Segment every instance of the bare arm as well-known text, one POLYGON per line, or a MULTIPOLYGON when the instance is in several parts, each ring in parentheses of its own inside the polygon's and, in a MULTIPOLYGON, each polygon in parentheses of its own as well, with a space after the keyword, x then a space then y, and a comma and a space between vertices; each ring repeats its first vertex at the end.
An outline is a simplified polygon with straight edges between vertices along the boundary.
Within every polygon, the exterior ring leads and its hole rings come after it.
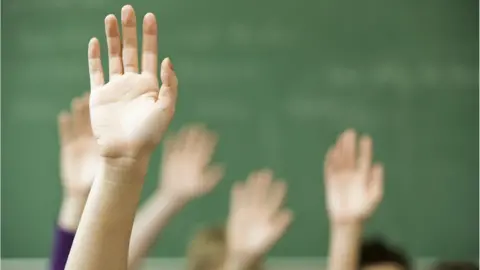
POLYGON ((362 227, 361 223, 348 223, 346 224, 332 224, 330 231, 330 241, 328 261, 328 270, 340 270, 357 269, 358 261, 358 255, 362 234, 362 227))
POLYGON ((101 169, 92 187, 72 248, 66 267, 68 270, 77 269, 99 270, 108 269, 126 269, 128 254, 128 247, 132 225, 140 195, 143 181, 137 181, 144 178, 144 172, 136 165, 127 166, 123 168, 110 165, 107 161, 102 161, 101 169))
POLYGON ((106 84, 100 54, 100 45, 98 39, 92 38, 89 43, 88 56, 91 94, 89 99, 92 131, 99 147, 100 167, 96 172, 95 179, 87 201, 66 267, 67 270, 127 270, 129 244, 134 218, 150 156, 166 131, 175 111, 178 81, 169 58, 162 60, 160 75, 161 87, 158 82, 157 24, 154 14, 148 13, 143 18, 143 41, 142 64, 139 69, 137 41, 136 16, 132 7, 127 5, 122 8, 122 36, 118 27, 119 23, 114 15, 108 15, 105 19, 105 27, 108 45, 110 81, 106 84))
POLYGON ((89 111, 89 94, 87 93, 82 96, 74 98, 71 103, 71 108, 70 112, 64 111, 59 114, 58 119, 58 124, 60 143, 61 148, 60 155, 61 180, 63 188, 63 198, 58 219, 58 225, 65 230, 74 233, 77 229, 95 174, 95 167, 91 164, 98 164, 98 156, 97 145, 92 133, 89 111))
POLYGON ((61 149, 60 156, 61 181, 63 189, 63 198, 55 230, 55 235, 51 258, 50 269, 55 270, 64 270, 73 242, 88 195, 92 183, 95 176, 95 167, 91 164, 98 164, 98 156, 97 145, 92 133, 89 112, 89 94, 84 94, 83 96, 74 98, 71 103, 71 108, 70 112, 64 111, 59 114, 58 119, 59 136, 61 149))
POLYGON ((58 225, 63 229, 69 231, 73 233, 77 230, 80 220, 87 198, 82 196, 65 196, 62 201, 58 219, 58 225))
POLYGON ((142 260, 157 240, 158 236, 173 216, 177 213, 189 202, 195 198, 206 195, 212 190, 223 176, 223 167, 216 165, 209 165, 216 145, 216 135, 201 125, 189 125, 173 136, 166 140, 160 172, 158 189, 142 208, 135 219, 132 235, 129 254, 129 269, 133 270, 138 269, 142 260))
POLYGON ((147 254, 156 241, 160 233, 165 227, 173 216, 181 210, 185 204, 184 202, 171 198, 167 195, 161 194, 154 194, 149 199, 136 216, 131 237, 131 241, 129 251, 128 269, 138 269, 141 263, 141 261, 147 254))
POLYGON ((357 136, 354 130, 347 130, 338 139, 336 145, 332 146, 326 156, 324 172, 325 176, 325 186, 328 212, 331 225, 328 264, 327 270, 357 270, 359 252, 363 223, 374 211, 383 196, 383 171, 382 166, 377 164, 372 166, 372 142, 370 137, 363 136, 360 141, 357 155, 357 136))

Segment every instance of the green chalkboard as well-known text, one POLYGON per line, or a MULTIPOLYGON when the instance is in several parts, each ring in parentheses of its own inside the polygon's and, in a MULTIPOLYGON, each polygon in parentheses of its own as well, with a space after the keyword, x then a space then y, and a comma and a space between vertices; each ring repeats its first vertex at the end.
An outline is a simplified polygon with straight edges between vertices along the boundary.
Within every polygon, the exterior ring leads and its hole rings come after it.
MULTIPOLYGON (((203 121, 220 134, 221 140, 216 159, 229 165, 227 176, 213 194, 190 205, 168 226, 152 256, 182 256, 189 237, 199 225, 223 220, 227 212, 229 189, 233 181, 242 179, 253 169, 269 166, 289 182, 289 206, 295 211, 296 219, 290 231, 271 253, 275 256, 326 256, 328 232, 322 181, 323 155, 338 133, 349 126, 371 134, 375 140, 376 156, 385 163, 387 172, 385 199, 367 227, 367 233, 382 233, 414 255, 443 258, 478 258, 479 219, 478 130, 478 0, 323 0, 204 1, 138 0, 133 3, 139 17, 150 11, 158 15, 161 57, 171 56, 180 80, 179 104, 172 131, 189 122, 203 121)), ((1 244, 3 257, 46 257, 51 249, 53 229, 60 201, 56 114, 68 105, 71 99, 88 89, 86 51, 89 38, 96 35, 103 43, 103 17, 109 13, 119 13, 124 1, 104 0, 26 0, 22 1, 4 0, 2 4, 2 91, 2 167, 1 244)), ((153 160, 143 197, 147 197, 155 188, 159 151, 153 160)))

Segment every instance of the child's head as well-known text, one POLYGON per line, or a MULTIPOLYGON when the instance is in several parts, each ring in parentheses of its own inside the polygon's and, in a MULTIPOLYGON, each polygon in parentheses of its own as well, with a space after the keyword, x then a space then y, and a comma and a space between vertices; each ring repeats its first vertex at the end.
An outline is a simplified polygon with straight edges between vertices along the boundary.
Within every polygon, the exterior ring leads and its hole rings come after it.
MULTIPOLYGON (((188 248, 187 254, 188 266, 188 270, 220 270, 224 264, 227 253, 227 240, 225 226, 212 226, 199 231, 192 240, 188 248)), ((263 261, 259 261, 259 262, 251 266, 249 270, 262 270, 263 261)))
POLYGON ((359 269, 364 270, 410 270, 410 264, 406 254, 398 248, 387 245, 383 240, 379 239, 374 239, 370 240, 367 240, 362 243, 360 258, 359 269))

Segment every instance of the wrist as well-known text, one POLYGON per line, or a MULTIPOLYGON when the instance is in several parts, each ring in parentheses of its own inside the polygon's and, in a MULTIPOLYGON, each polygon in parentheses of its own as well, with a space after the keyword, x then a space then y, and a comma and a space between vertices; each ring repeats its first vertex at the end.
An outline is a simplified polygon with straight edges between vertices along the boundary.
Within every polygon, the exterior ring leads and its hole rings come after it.
POLYGON ((356 215, 352 216, 350 216, 334 215, 330 213, 329 216, 330 225, 332 228, 347 229, 351 229, 355 228, 362 227, 363 224, 365 219, 356 215))
POLYGON ((143 184, 143 180, 147 172, 149 160, 150 156, 144 156, 135 159, 123 157, 115 158, 109 158, 105 157, 101 158, 100 163, 100 168, 96 178, 101 181, 112 181, 116 184, 130 184, 139 183, 143 184))
POLYGON ((346 248, 342 246, 353 246, 357 247, 361 239, 362 235, 363 227, 363 223, 358 221, 354 222, 348 222, 332 223, 330 231, 330 239, 331 237, 330 244, 333 245, 339 245, 343 247, 341 249, 346 248))
POLYGON ((361 232, 363 228, 363 222, 360 220, 352 220, 354 219, 347 221, 332 221, 331 224, 331 231, 334 232, 338 232, 351 234, 356 233, 361 233, 361 232))
POLYGON ((175 195, 165 191, 161 188, 160 187, 156 190, 156 194, 155 197, 160 201, 167 202, 170 204, 179 205, 183 206, 187 204, 187 203, 191 201, 191 199, 187 197, 175 195))
POLYGON ((154 204, 158 205, 158 209, 164 209, 165 207, 171 211, 169 212, 176 212, 182 209, 189 201, 190 200, 181 197, 173 196, 165 192, 160 191, 162 190, 157 190, 154 199, 154 204))
POLYGON ((352 218, 350 219, 331 219, 330 222, 331 226, 341 228, 350 228, 362 226, 363 224, 364 223, 362 219, 356 218, 352 218))
POLYGON ((74 233, 77 229, 85 206, 87 198, 86 196, 81 196, 65 195, 62 201, 58 219, 58 225, 63 229, 74 233))

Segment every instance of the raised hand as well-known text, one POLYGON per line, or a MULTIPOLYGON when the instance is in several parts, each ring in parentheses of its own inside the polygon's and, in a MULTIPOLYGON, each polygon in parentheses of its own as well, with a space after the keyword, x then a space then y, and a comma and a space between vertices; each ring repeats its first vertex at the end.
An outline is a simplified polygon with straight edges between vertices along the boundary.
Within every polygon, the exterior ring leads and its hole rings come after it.
POLYGON ((241 261, 243 265, 251 263, 267 253, 284 234, 292 219, 292 213, 288 210, 283 209, 283 203, 286 193, 286 187, 285 182, 273 181, 273 173, 269 170, 262 170, 251 174, 246 183, 237 183, 232 190, 231 199, 230 212, 227 227, 228 256, 230 260, 237 261, 241 261))
POLYGON ((177 134, 166 140, 165 145, 161 169, 161 174, 160 193, 174 199, 178 199, 183 201, 187 201, 203 195, 212 190, 223 176, 223 167, 218 165, 210 166, 211 161, 217 141, 217 135, 200 125, 192 125, 184 128, 177 134))
POLYGON ((109 59, 109 82, 105 84, 98 39, 92 38, 89 43, 88 54, 91 89, 90 104, 90 111, 93 133, 99 147, 99 168, 85 207, 65 269, 71 270, 75 269, 101 270, 106 269, 127 269, 128 259, 128 252, 132 227, 151 153, 160 141, 174 114, 177 91, 177 79, 169 59, 162 60, 160 77, 163 85, 159 88, 157 72, 157 26, 154 15, 150 13, 146 14, 143 21, 143 42, 141 74, 138 67, 136 21, 133 8, 128 5, 122 8, 122 45, 117 20, 114 15, 108 15, 105 19, 105 29, 107 38, 109 59))
POLYGON ((354 130, 347 130, 340 136, 335 145, 331 147, 326 156, 324 169, 325 179, 327 206, 330 218, 334 222, 340 222, 362 221, 370 216, 373 212, 382 198, 383 192, 383 167, 379 164, 372 165, 372 141, 370 137, 364 135, 360 140, 357 154, 357 136, 354 130))
POLYGON ((71 106, 71 112, 61 112, 58 117, 58 125, 61 149, 60 154, 60 158, 61 178, 65 195, 70 196, 88 196, 95 174, 99 157, 97 144, 93 136, 90 122, 89 105, 89 95, 86 94, 81 97, 73 99, 71 106))
POLYGON ((141 68, 139 70, 136 19, 133 8, 128 5, 122 8, 122 44, 117 20, 114 15, 108 15, 105 19, 105 29, 107 38, 109 61, 109 82, 105 84, 103 70, 100 55, 100 46, 96 37, 90 40, 88 52, 91 89, 90 108, 93 132, 100 147, 100 154, 105 157, 114 158, 120 157, 124 158, 137 159, 140 154, 151 152, 156 144, 158 144, 174 114, 177 95, 177 87, 178 81, 169 58, 162 60, 160 76, 162 85, 159 90, 157 70, 157 25, 155 17, 152 13, 146 14, 143 20, 143 46, 141 62, 141 68))
POLYGON ((179 133, 172 136, 165 141, 163 157, 159 175, 159 186, 157 190, 143 206, 136 216, 131 238, 129 254, 129 269, 137 269, 142 259, 146 256, 161 232, 173 216, 177 213, 192 199, 204 195, 213 189, 223 176, 223 167, 218 165, 210 165, 217 140, 216 135, 201 125, 192 125, 183 128, 179 133))

